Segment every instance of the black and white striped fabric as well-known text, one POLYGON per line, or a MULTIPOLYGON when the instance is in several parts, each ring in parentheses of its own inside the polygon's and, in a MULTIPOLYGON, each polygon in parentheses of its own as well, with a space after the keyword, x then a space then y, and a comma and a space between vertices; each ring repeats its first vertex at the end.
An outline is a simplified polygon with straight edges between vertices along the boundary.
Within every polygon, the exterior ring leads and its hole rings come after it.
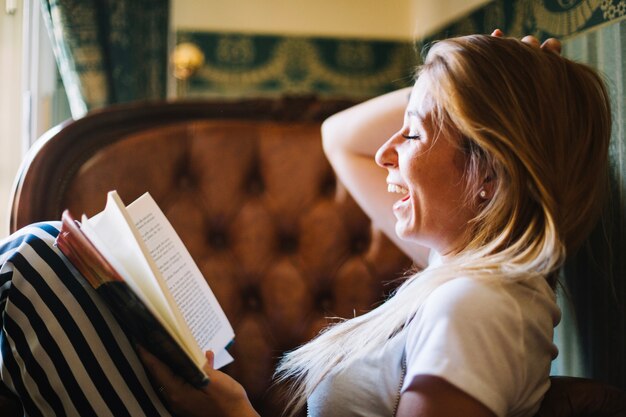
POLYGON ((45 222, 26 227, 0 243, 0 308, 2 323, 0 338, 0 372, 3 383, 18 395, 22 402, 26 416, 171 416, 153 389, 141 364, 130 343, 106 307, 102 304, 93 290, 76 278, 78 273, 53 244, 61 226, 59 222, 45 222))

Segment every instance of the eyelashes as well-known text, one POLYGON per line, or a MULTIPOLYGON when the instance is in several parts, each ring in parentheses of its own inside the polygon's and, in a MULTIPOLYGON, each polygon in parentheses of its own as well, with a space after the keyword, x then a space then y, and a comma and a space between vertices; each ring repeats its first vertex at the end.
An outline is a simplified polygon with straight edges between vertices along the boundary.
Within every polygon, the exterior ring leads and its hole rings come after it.
POLYGON ((420 140, 421 138, 422 137, 418 134, 414 135, 406 134, 402 133, 401 136, 406 139, 409 140, 420 140))
POLYGON ((411 140, 421 140, 421 118, 414 112, 407 112, 405 119, 405 123, 403 128, 401 131, 401 135, 404 139, 411 140))

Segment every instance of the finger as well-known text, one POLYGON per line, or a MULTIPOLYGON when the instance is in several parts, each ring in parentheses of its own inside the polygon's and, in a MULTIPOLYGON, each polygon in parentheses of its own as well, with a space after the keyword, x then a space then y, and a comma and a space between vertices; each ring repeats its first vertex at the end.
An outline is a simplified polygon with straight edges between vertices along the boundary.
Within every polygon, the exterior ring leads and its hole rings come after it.
POLYGON ((214 362, 215 356, 213 351, 210 350, 205 352, 205 357, 207 361, 203 368, 204 371, 206 372, 210 371, 214 369, 214 362))
POLYGON ((538 39, 535 37, 531 35, 528 35, 522 38, 522 42, 523 42, 534 47, 540 48, 540 43, 538 39))
POLYGON ((495 29, 491 34, 491 36, 499 37, 503 37, 504 35, 504 33, 499 29, 495 29))
POLYGON ((210 350, 205 352, 205 355, 206 361, 202 368, 203 371, 207 376, 210 382, 214 376, 216 371, 214 368, 214 364, 215 356, 213 351, 210 350))
POLYGON ((550 38, 546 40, 541 44, 541 49, 546 51, 550 51, 559 54, 561 53, 561 43, 558 39, 552 38, 550 38))

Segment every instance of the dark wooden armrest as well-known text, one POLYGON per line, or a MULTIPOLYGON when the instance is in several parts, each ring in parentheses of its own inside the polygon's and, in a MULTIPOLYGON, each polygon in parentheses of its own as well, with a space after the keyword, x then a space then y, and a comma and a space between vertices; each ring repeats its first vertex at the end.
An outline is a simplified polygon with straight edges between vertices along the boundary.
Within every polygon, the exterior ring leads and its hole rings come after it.
POLYGON ((571 377, 551 377, 552 384, 544 399, 536 417, 626 417, 626 392, 613 386, 591 379, 571 377))

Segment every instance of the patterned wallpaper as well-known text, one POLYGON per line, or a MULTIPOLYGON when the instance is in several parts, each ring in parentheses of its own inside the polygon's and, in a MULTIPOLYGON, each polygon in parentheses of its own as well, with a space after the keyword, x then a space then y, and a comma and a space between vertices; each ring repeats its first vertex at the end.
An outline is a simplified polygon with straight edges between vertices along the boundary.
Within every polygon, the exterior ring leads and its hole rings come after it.
POLYGON ((495 0, 427 38, 411 42, 279 36, 198 31, 177 31, 176 43, 191 42, 199 46, 205 56, 205 64, 189 81, 185 88, 187 97, 273 97, 283 95, 316 95, 323 98, 364 99, 409 85, 423 45, 437 39, 473 33, 488 33, 498 26, 509 36, 533 34, 542 39, 553 36, 560 38, 568 37, 593 27, 624 18, 626 11, 626 0, 495 0))
POLYGON ((283 95, 315 95, 325 98, 363 99, 412 84, 416 53, 412 42, 274 36, 245 34, 178 31, 177 43, 190 42, 199 46, 205 56, 205 63, 189 81, 185 95, 195 97, 269 97, 283 95))
POLYGON ((542 39, 550 37, 564 38, 605 23, 623 18, 626 13, 626 0, 495 0, 429 37, 430 40, 475 33, 489 33, 496 28, 500 28, 509 36, 522 36, 528 34, 532 34, 542 39))

